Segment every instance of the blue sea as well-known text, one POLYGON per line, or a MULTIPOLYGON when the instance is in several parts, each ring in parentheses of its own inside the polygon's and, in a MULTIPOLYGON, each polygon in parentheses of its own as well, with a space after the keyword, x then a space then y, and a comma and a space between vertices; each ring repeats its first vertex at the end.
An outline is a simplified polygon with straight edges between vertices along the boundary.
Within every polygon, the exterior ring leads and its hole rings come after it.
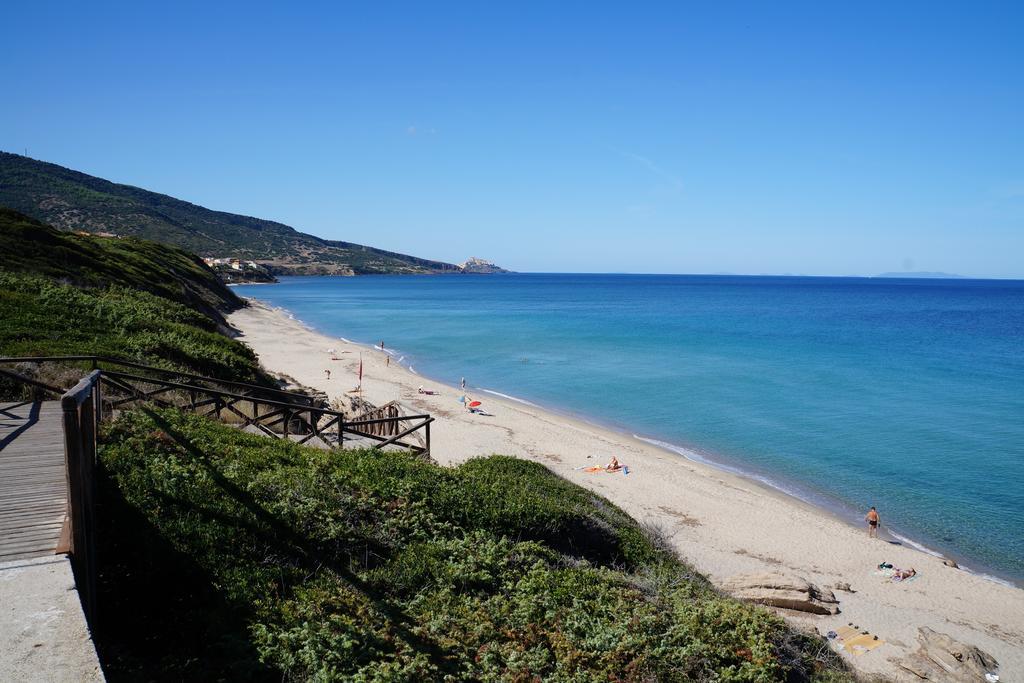
POLYGON ((902 541, 950 556, 975 571, 1024 584, 1024 281, 639 275, 511 274, 448 276, 391 276, 283 278, 279 285, 240 286, 235 291, 282 307, 321 332, 372 345, 381 341, 418 374, 452 384, 464 377, 474 391, 490 390, 577 415, 753 477, 859 523, 868 505, 878 506, 885 526, 902 541))

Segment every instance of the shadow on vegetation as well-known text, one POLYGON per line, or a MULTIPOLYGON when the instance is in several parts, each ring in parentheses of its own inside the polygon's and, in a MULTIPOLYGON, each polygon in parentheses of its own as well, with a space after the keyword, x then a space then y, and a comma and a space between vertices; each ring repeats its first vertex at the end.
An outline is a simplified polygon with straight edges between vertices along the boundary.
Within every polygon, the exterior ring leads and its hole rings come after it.
POLYGON ((225 601, 204 569, 165 540, 160 531, 124 498, 116 483, 101 469, 97 481, 98 568, 96 645, 106 677, 109 681, 164 680, 280 680, 280 672, 261 664, 247 632, 250 612, 245 606, 225 601))
MULTIPOLYGON (((455 665, 441 648, 412 632, 413 620, 351 571, 345 560, 330 556, 318 549, 316 542, 300 534, 258 504, 253 497, 227 479, 189 439, 180 433, 157 412, 147 409, 142 410, 176 443, 192 458, 205 469, 225 494, 236 501, 252 514, 259 524, 236 518, 231 518, 218 511, 206 510, 187 501, 178 500, 168 501, 176 505, 191 509, 194 513, 246 531, 261 541, 279 557, 285 557, 312 574, 328 569, 368 600, 389 622, 391 626, 410 647, 427 656, 440 672, 454 672, 455 665)), ((236 629, 234 635, 248 638, 244 626, 247 616, 239 605, 235 611, 238 617, 231 626, 241 626, 241 633, 236 629)), ((154 536, 159 532, 151 528, 147 531, 154 536)), ((249 647, 250 656, 256 661, 254 651, 249 647)))

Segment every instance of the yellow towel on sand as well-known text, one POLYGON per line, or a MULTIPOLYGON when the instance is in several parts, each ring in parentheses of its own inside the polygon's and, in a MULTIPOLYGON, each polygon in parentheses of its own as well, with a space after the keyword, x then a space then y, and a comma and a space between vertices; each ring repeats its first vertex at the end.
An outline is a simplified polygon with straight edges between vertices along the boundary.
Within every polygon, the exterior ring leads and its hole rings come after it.
POLYGON ((849 626, 843 626, 836 629, 837 636, 837 640, 842 642, 842 647, 855 656, 860 655, 872 650, 885 643, 885 640, 877 639, 871 633, 863 634, 858 630, 849 626))
POLYGON ((865 635, 861 635, 845 640, 843 646, 847 651, 856 656, 861 655, 876 648, 885 643, 885 640, 877 639, 870 633, 865 635))
POLYGON ((844 641, 848 638, 855 637, 861 633, 856 629, 849 626, 843 626, 836 629, 836 632, 839 640, 844 641))

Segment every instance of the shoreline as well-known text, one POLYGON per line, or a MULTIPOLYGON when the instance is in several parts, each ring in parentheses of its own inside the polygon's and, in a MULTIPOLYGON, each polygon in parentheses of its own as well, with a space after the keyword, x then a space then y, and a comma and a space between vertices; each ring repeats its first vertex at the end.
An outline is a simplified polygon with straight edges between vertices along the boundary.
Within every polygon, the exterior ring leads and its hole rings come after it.
POLYGON ((287 374, 332 396, 344 391, 361 352, 366 366, 363 391, 372 402, 396 399, 436 416, 434 455, 440 464, 455 465, 473 456, 500 453, 537 460, 562 476, 608 498, 640 522, 662 525, 685 560, 717 584, 735 574, 780 570, 830 588, 836 583, 850 583, 856 593, 836 592, 842 613, 829 617, 787 612, 789 620, 823 633, 854 620, 892 643, 888 656, 845 657, 860 671, 895 676, 894 658, 916 649, 916 625, 928 626, 993 653, 1007 673, 1024 670, 1024 591, 998 577, 945 567, 939 555, 902 535, 885 530, 904 545, 870 539, 839 510, 833 510, 685 447, 647 437, 488 388, 471 387, 494 415, 481 419, 453 406, 460 390, 401 364, 405 357, 389 349, 390 367, 378 348, 323 334, 287 311, 248 297, 251 306, 229 315, 229 320, 269 370, 287 374), (924 576, 907 586, 877 580, 870 572, 881 560, 918 568, 924 576), (614 453, 631 469, 629 477, 584 474, 579 466, 592 465, 614 453), (349 358, 331 364, 325 349, 345 345, 349 358), (419 383, 441 391, 441 396, 416 395, 419 383), (337 369, 336 380, 325 381, 323 369, 337 369))
MULTIPOLYGON (((796 482, 781 482, 766 473, 745 469, 740 465, 733 464, 729 458, 708 452, 696 446, 676 444, 656 436, 651 437, 640 435, 627 425, 607 423, 587 415, 543 404, 485 387, 467 387, 474 391, 482 392, 532 408, 587 424, 597 429, 610 431, 627 438, 645 443, 673 456, 737 477, 760 488, 771 495, 780 495, 787 499, 808 507, 841 523, 854 530, 862 530, 858 512, 849 505, 825 492, 814 492, 804 489, 796 482)), ((961 570, 988 581, 1011 588, 1024 590, 1024 583, 1017 579, 999 575, 997 571, 983 566, 979 570, 969 566, 972 560, 958 553, 950 553, 937 550, 914 538, 894 530, 886 523, 879 532, 883 540, 899 543, 932 557, 956 562, 961 570)), ((310 333, 334 338, 330 334, 297 317, 289 310, 252 297, 241 297, 250 303, 257 302, 261 305, 283 314, 310 333)), ((393 349, 384 349, 385 353, 396 363, 423 381, 448 386, 445 382, 415 370, 411 364, 403 363, 406 357, 393 349)), ((339 336, 339 340, 368 352, 381 353, 380 349, 373 344, 355 341, 339 336)))

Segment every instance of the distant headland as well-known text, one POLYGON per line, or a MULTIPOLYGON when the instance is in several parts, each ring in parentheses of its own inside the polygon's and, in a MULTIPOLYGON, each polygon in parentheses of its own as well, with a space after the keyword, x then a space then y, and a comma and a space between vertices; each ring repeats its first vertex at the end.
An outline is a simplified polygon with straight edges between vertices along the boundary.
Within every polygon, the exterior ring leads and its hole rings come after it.
POLYGON ((180 247, 200 255, 228 282, 272 281, 276 275, 328 275, 474 273, 508 272, 484 259, 471 258, 461 265, 432 260, 344 241, 323 239, 270 220, 212 210, 166 195, 110 181, 22 155, 0 152, 0 204, 64 231, 74 231, 112 237, 133 236, 180 247))

